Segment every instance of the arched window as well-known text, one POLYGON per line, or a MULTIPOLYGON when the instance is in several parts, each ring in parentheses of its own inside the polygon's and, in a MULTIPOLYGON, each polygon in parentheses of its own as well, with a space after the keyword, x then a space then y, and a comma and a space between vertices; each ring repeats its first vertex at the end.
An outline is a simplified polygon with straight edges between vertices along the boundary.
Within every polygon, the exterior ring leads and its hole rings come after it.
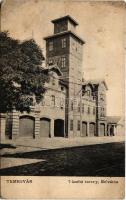
POLYGON ((87 95, 90 96, 91 94, 90 90, 87 90, 87 95))

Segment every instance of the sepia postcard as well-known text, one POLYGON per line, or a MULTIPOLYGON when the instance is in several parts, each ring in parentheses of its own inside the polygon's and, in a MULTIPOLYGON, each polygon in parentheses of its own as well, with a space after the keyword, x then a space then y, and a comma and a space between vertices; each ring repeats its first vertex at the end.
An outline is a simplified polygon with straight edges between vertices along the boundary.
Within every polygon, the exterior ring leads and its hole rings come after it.
POLYGON ((125 72, 124 68, 125 56, 125 37, 126 33, 125 24, 125 1, 65 0, 1 0, 0 3, 0 147, 1 151, 0 168, 0 197, 3 199, 125 199, 125 103, 124 99, 125 79, 125 72))

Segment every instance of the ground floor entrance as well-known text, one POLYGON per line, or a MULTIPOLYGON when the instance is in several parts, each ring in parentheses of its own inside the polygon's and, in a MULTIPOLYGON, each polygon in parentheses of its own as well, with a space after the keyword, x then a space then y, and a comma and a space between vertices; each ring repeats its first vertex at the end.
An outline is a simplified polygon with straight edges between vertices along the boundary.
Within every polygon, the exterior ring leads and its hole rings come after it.
POLYGON ((82 122, 82 137, 86 137, 87 135, 87 122, 82 122))
POLYGON ((34 135, 35 124, 35 120, 34 117, 28 116, 21 116, 19 119, 19 136, 24 137, 33 137, 34 135))
MULTIPOLYGON (((53 137, 66 137, 65 126, 65 120, 61 118, 55 119, 47 117, 41 116, 41 117, 34 115, 20 115, 14 113, 14 115, 10 116, 6 122, 5 134, 4 135, 7 139, 11 139, 19 137, 29 137, 33 138, 42 137, 48 137, 46 138, 53 137)), ((78 132, 77 124, 74 123, 74 129, 76 128, 75 136, 78 137, 82 136, 83 137, 91 136, 92 137, 97 136, 101 137, 106 136, 112 136, 116 135, 116 124, 108 124, 105 122, 101 121, 96 124, 95 121, 91 120, 93 121, 81 121, 80 125, 80 129, 78 132)), ((68 133, 68 137, 71 137, 72 133, 70 133, 72 132, 68 133)))
POLYGON ((105 136, 105 125, 106 124, 102 123, 100 125, 100 136, 105 136))
POLYGON ((95 136, 95 130, 96 126, 95 128, 95 123, 91 122, 89 125, 89 136, 95 136))
POLYGON ((114 136, 115 134, 115 132, 116 126, 111 124, 112 125, 108 125, 107 127, 107 131, 109 136, 114 136))
POLYGON ((55 121, 54 119, 54 136, 57 137, 64 137, 64 120, 60 119, 56 119, 55 121))
POLYGON ((40 121, 40 137, 50 137, 50 119, 46 118, 41 118, 40 121))

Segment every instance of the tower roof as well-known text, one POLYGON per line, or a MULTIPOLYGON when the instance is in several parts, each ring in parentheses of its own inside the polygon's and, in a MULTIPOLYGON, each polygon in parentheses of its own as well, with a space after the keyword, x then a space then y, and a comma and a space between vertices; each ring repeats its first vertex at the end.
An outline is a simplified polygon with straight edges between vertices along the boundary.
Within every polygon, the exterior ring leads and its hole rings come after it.
POLYGON ((69 15, 66 15, 66 16, 55 19, 50 22, 55 23, 61 21, 66 20, 66 19, 70 21, 76 26, 79 24, 69 15))
POLYGON ((70 34, 71 35, 78 40, 83 44, 85 44, 85 41, 78 36, 74 33, 71 31, 66 31, 59 33, 55 34, 45 37, 44 36, 44 40, 46 40, 52 38, 58 37, 64 35, 70 34))

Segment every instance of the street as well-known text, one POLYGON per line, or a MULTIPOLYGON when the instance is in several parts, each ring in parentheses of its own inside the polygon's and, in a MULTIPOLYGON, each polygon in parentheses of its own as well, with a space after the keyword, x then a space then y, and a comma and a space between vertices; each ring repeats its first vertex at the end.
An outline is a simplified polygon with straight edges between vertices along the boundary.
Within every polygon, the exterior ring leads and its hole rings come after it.
POLYGON ((41 176, 98 176, 123 177, 125 174, 124 164, 125 160, 124 161, 125 155, 124 157, 125 151, 125 142, 114 142, 116 143, 98 144, 86 146, 74 147, 70 147, 58 149, 40 150, 36 150, 28 152, 12 153, 13 154, 6 153, 2 155, 2 159, 6 160, 6 161, 10 159, 13 163, 15 159, 17 164, 16 166, 4 168, 0 170, 0 175, 10 175, 41 176), (31 161, 27 164, 25 162, 21 165, 19 161, 22 159, 26 161, 29 160, 31 161))

